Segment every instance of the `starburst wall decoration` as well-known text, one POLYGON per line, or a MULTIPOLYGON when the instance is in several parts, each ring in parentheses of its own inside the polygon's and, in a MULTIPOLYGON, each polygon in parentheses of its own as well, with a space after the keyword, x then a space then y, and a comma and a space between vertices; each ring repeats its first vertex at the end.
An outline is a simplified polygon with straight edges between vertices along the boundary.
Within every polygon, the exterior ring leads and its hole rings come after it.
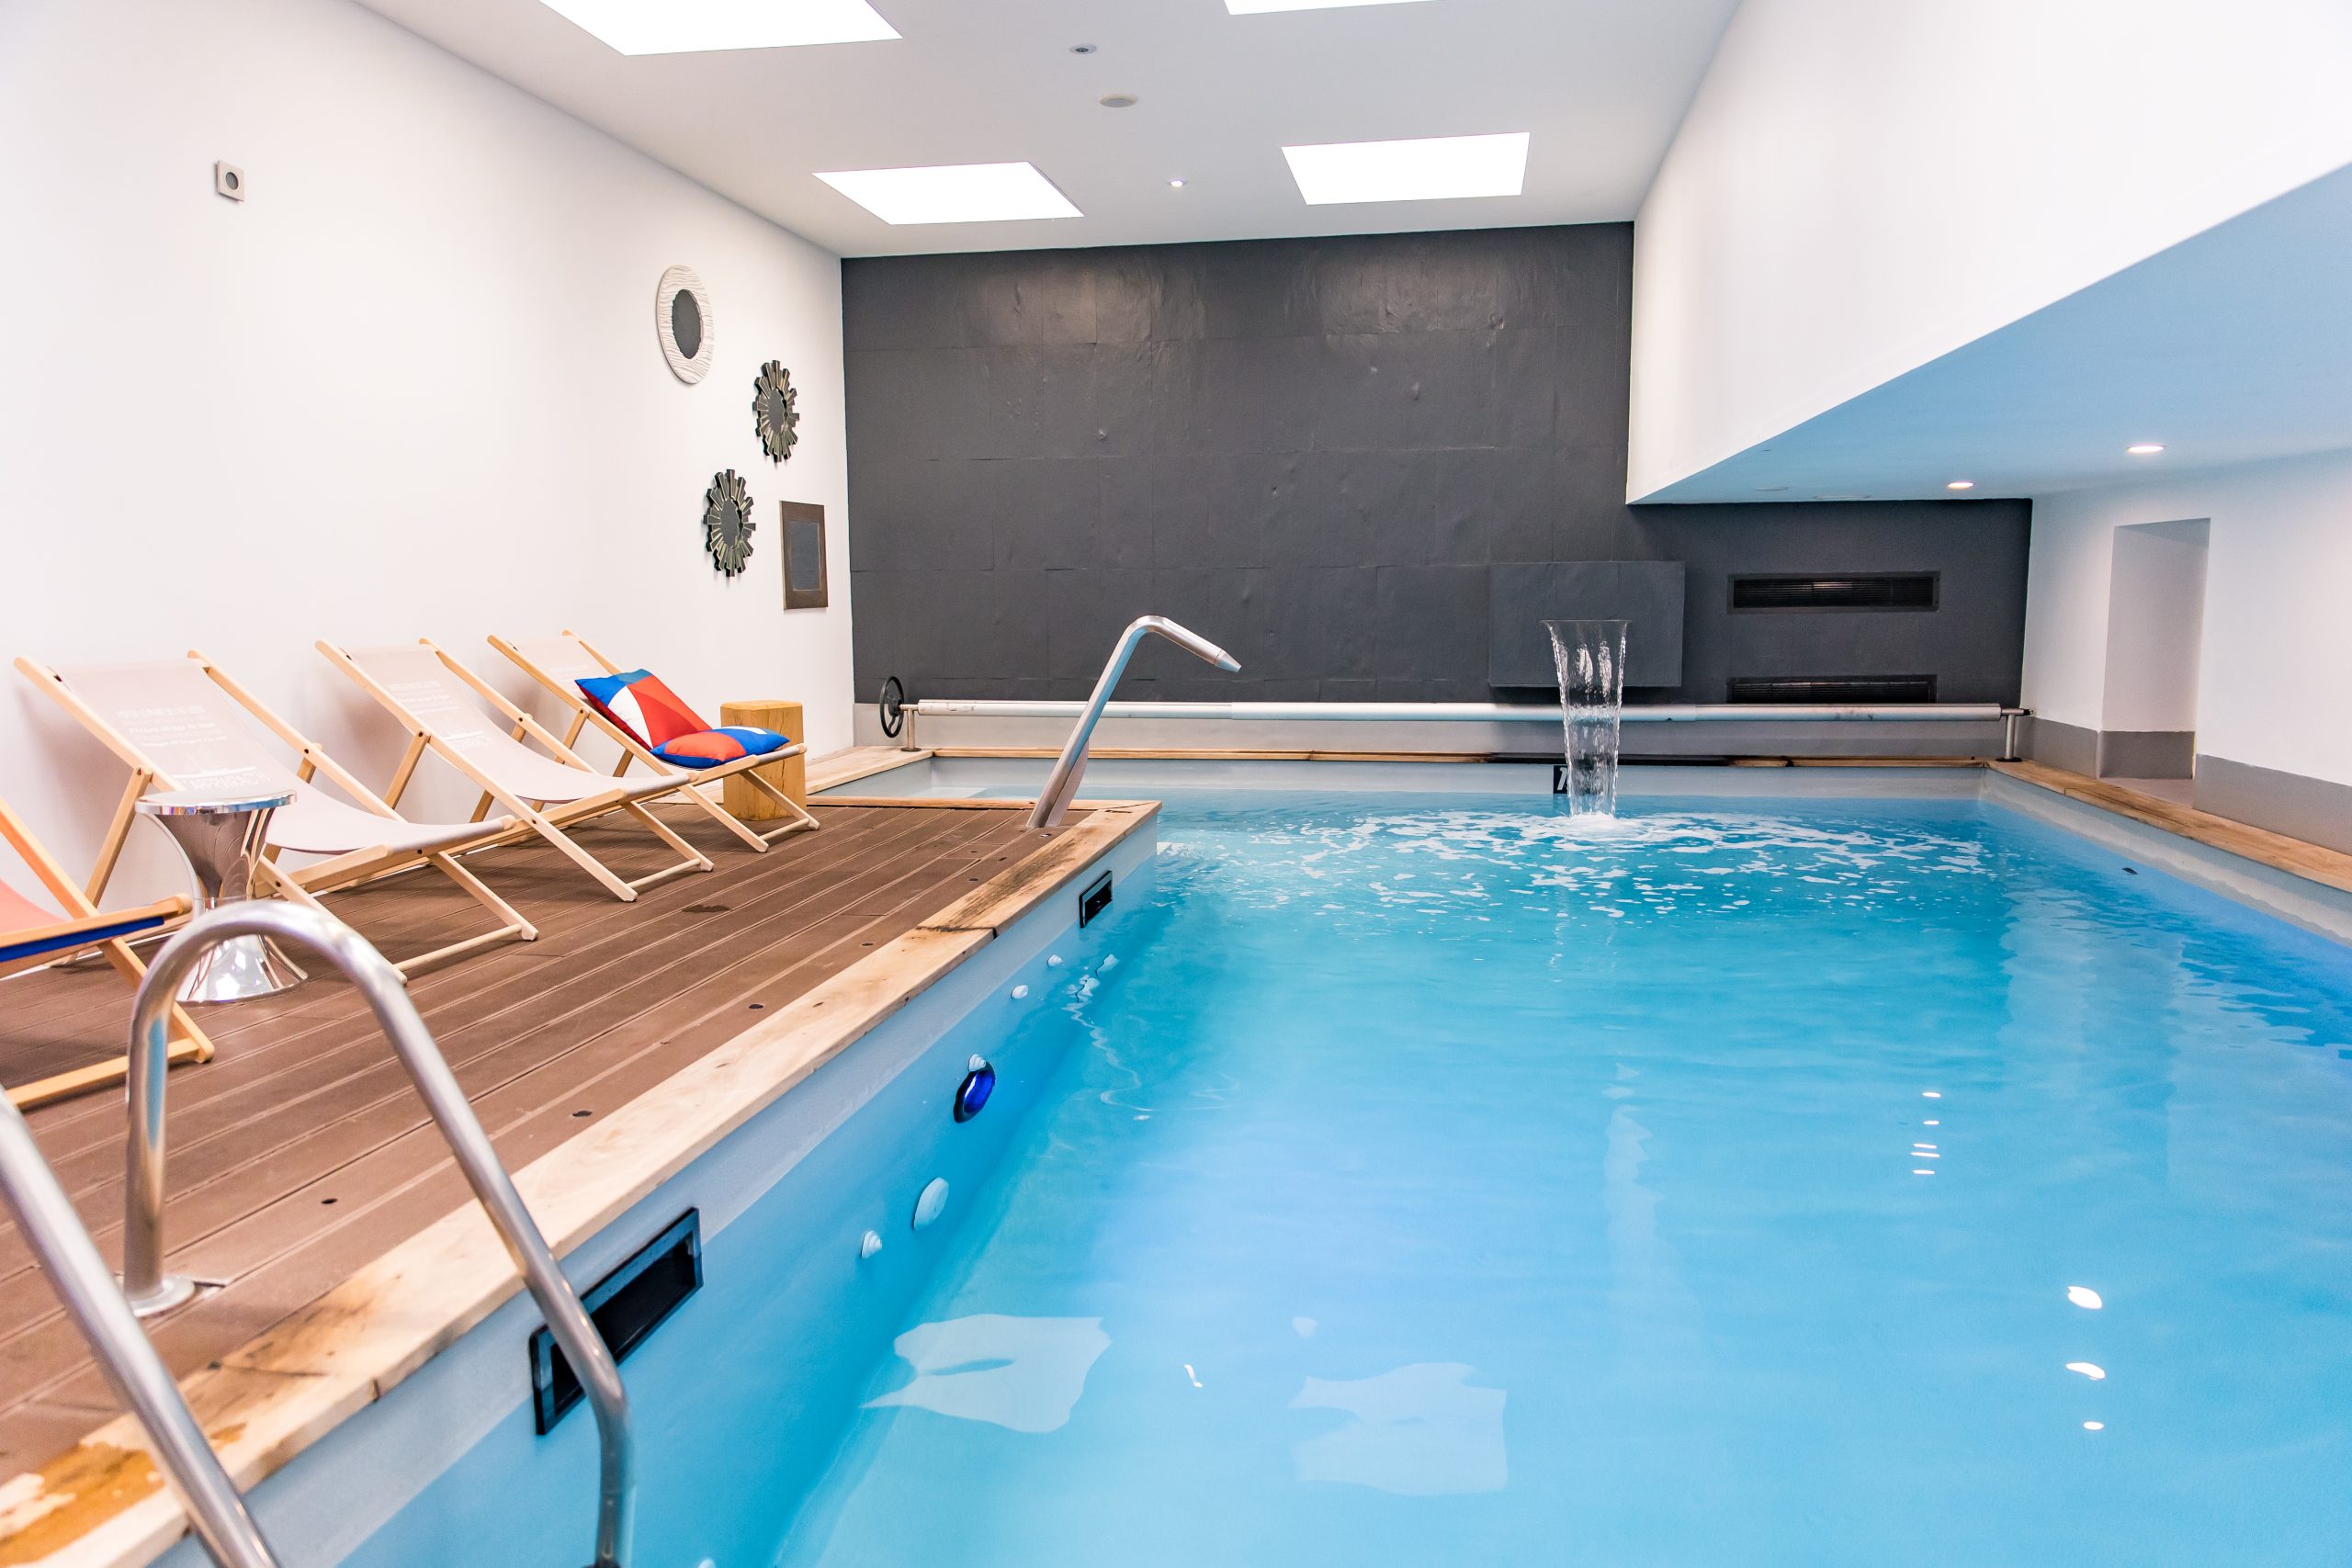
POLYGON ((744 572, 752 549, 751 536, 754 529, 751 500, 745 481, 730 469, 718 473, 707 493, 703 518, 706 547, 718 570, 729 579, 744 572))
POLYGON ((754 383, 753 410, 757 433, 765 454, 779 464, 789 457, 797 439, 797 389, 791 384, 788 371, 777 361, 767 362, 762 368, 754 383))

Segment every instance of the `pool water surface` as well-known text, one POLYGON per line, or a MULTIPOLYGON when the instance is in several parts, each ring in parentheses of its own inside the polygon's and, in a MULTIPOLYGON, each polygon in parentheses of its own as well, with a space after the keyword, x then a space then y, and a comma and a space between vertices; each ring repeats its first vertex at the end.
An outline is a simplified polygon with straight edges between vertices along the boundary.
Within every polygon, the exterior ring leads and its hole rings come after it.
POLYGON ((1053 1065, 993 1177, 955 1199, 939 1269, 811 1475, 779 1561, 792 1568, 1270 1568, 1303 1564, 2343 1564, 2352 1543, 2352 953, 1999 808, 1973 802, 1645 800, 1597 823, 1523 797, 1171 794, 1147 907, 1125 909, 1113 957, 1060 968, 1026 1000, 1019 1059, 1053 1065))

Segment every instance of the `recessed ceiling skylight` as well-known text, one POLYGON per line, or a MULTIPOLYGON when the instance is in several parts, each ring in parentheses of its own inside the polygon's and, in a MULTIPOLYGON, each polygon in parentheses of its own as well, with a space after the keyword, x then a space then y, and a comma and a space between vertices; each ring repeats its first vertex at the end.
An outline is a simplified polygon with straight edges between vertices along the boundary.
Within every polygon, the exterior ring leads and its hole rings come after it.
POLYGON ((1530 141, 1529 133, 1506 134, 1285 147, 1283 152, 1306 202, 1313 205, 1514 196, 1521 194, 1530 141))
POLYGON ((1225 0, 1230 14, 1240 15, 1406 3, 1412 0, 1225 0))
POLYGON ((974 222, 1081 217, 1082 213, 1030 163, 1017 163, 819 173, 818 177, 885 221, 894 225, 974 222))
POLYGON ((549 7, 624 55, 731 51, 899 39, 900 35, 865 0, 541 0, 549 7))

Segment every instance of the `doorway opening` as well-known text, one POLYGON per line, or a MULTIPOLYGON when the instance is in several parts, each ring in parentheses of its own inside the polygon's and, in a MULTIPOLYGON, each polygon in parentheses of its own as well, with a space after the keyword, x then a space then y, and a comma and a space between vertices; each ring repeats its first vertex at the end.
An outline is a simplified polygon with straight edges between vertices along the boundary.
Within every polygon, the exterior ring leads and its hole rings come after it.
MULTIPOLYGON (((2114 529, 2102 711, 2097 765, 2098 776, 2154 785, 2193 779, 2210 522, 2202 519, 2120 526, 2114 529)), ((2172 783, 2150 792, 2188 799, 2186 784, 2172 783)))

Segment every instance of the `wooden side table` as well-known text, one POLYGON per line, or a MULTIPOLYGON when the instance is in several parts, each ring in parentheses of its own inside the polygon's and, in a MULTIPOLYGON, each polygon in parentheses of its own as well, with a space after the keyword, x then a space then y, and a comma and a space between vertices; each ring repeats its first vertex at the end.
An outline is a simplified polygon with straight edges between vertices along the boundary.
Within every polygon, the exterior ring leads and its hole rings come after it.
MULTIPOLYGON (((774 730, 804 746, 806 739, 801 703, 765 700, 721 703, 721 725, 754 727, 774 730)), ((729 813, 745 821, 773 820, 788 815, 770 796, 740 775, 722 780, 723 805, 729 813)), ((753 769, 805 809, 807 802, 805 752, 753 769)))

